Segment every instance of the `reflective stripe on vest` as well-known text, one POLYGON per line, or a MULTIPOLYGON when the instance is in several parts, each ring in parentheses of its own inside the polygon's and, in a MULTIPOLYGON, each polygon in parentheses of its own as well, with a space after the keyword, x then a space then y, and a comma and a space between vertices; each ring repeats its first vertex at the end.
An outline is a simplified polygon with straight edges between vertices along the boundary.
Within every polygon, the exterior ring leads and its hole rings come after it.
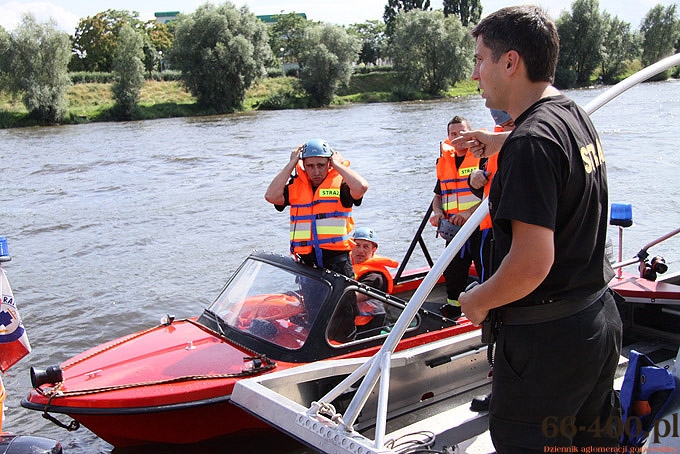
POLYGON ((471 173, 479 168, 479 159, 475 158, 470 152, 466 154, 460 168, 456 168, 456 162, 452 147, 448 141, 441 144, 441 155, 437 162, 436 168, 441 190, 442 209, 448 217, 471 208, 480 202, 480 199, 472 193, 468 183, 468 178, 471 173))
POLYGON ((354 224, 350 208, 343 207, 340 198, 340 186, 343 180, 336 170, 331 169, 321 185, 312 193, 311 182, 299 162, 293 182, 288 186, 290 209, 290 230, 291 252, 303 255, 308 254, 315 250, 317 254, 317 263, 322 266, 321 257, 321 249, 344 251, 349 251, 353 245, 350 235, 354 224))

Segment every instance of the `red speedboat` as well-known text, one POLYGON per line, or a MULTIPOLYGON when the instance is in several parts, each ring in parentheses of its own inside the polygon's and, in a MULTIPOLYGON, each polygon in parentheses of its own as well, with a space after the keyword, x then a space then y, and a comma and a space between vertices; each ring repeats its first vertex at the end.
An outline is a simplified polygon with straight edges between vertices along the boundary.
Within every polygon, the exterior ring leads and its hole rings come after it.
MULTIPOLYGON (((237 380, 331 358, 369 357, 376 352, 406 304, 403 299, 376 291, 338 274, 302 265, 288 257, 256 252, 248 257, 227 283, 215 301, 196 319, 174 320, 170 316, 162 324, 109 342, 86 351, 60 364, 43 370, 32 369, 31 376, 34 388, 22 402, 22 406, 39 411, 61 424, 51 413, 62 413, 71 417, 70 429, 81 424, 115 447, 126 447, 154 443, 187 444, 256 430, 274 430, 263 422, 230 403, 230 395, 237 380), (369 323, 372 328, 357 332, 352 319, 347 320, 346 309, 356 298, 359 293, 384 303, 386 315, 369 323)), ((438 314, 439 303, 421 309, 398 349, 412 348, 475 330, 465 318, 455 322, 438 314)), ((430 384, 409 384, 413 392, 406 393, 400 405, 406 407, 440 391, 430 384)), ((403 277, 396 287, 397 294, 407 294, 417 287, 421 274, 403 277)), ((317 383, 318 389, 331 388, 338 382, 317 383)), ((449 385, 442 376, 441 389, 449 385)), ((484 364, 484 355, 480 353, 480 363, 484 364)))

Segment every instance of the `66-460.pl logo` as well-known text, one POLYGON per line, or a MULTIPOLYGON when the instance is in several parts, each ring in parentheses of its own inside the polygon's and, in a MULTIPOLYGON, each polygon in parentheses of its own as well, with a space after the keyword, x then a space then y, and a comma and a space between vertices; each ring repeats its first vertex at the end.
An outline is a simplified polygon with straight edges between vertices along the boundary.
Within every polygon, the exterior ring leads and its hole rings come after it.
POLYGON ((543 419, 541 427, 542 435, 548 438, 562 437, 570 439, 580 433, 587 433, 594 438, 611 438, 620 439, 624 434, 629 440, 640 436, 647 437, 653 433, 652 442, 659 443, 660 439, 667 437, 680 437, 680 419, 676 412, 667 417, 656 420, 651 431, 644 431, 642 420, 639 416, 629 416, 624 422, 620 416, 613 416, 602 422, 599 417, 589 426, 577 425, 573 416, 560 417, 554 416, 548 416, 543 419))

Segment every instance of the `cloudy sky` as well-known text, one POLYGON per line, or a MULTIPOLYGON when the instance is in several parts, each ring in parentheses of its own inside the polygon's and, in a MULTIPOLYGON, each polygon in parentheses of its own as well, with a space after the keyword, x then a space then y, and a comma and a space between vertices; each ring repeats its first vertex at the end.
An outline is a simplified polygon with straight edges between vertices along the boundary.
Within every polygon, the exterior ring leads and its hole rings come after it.
MULTIPOLYGON (((17 0, 0 0, 0 25, 7 30, 13 30, 23 13, 30 12, 41 22, 54 19, 60 29, 72 34, 80 19, 110 9, 137 11, 142 19, 153 19, 156 12, 178 11, 182 13, 190 13, 207 0, 53 0, 49 1, 17 0)), ((294 12, 304 12, 310 20, 327 22, 343 25, 362 22, 372 19, 381 19, 387 0, 231 0, 236 6, 247 5, 252 12, 258 15, 294 12)), ((633 28, 637 28, 647 11, 656 4, 670 5, 676 0, 600 0, 600 10, 608 12, 631 24, 633 28)), ((567 0, 538 0, 533 2, 545 8, 555 19, 563 10, 569 10, 572 2, 567 0)), ((531 0, 482 0, 484 15, 501 7, 514 4, 531 3, 531 0)), ((439 0, 431 0, 431 4, 437 7, 441 7, 439 0)), ((219 4, 223 1, 211 0, 211 3, 219 4)))

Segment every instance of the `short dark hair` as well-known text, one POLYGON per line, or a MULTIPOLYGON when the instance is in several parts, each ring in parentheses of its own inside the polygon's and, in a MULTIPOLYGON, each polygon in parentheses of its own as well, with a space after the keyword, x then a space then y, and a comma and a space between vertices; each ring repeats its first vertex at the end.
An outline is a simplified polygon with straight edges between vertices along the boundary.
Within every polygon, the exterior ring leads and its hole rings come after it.
POLYGON ((451 124, 462 124, 467 128, 471 129, 471 125, 470 121, 466 118, 462 116, 458 115, 456 115, 448 122, 447 127, 447 132, 448 134, 448 129, 451 124))
POLYGON ((544 10, 539 7, 531 5, 523 5, 503 8, 491 14, 479 22, 472 30, 472 36, 476 39, 481 36, 485 46, 491 49, 493 58, 496 62, 503 53, 514 50, 521 56, 525 63, 529 79, 533 82, 545 81, 553 83, 559 52, 559 37, 556 26, 544 10))

